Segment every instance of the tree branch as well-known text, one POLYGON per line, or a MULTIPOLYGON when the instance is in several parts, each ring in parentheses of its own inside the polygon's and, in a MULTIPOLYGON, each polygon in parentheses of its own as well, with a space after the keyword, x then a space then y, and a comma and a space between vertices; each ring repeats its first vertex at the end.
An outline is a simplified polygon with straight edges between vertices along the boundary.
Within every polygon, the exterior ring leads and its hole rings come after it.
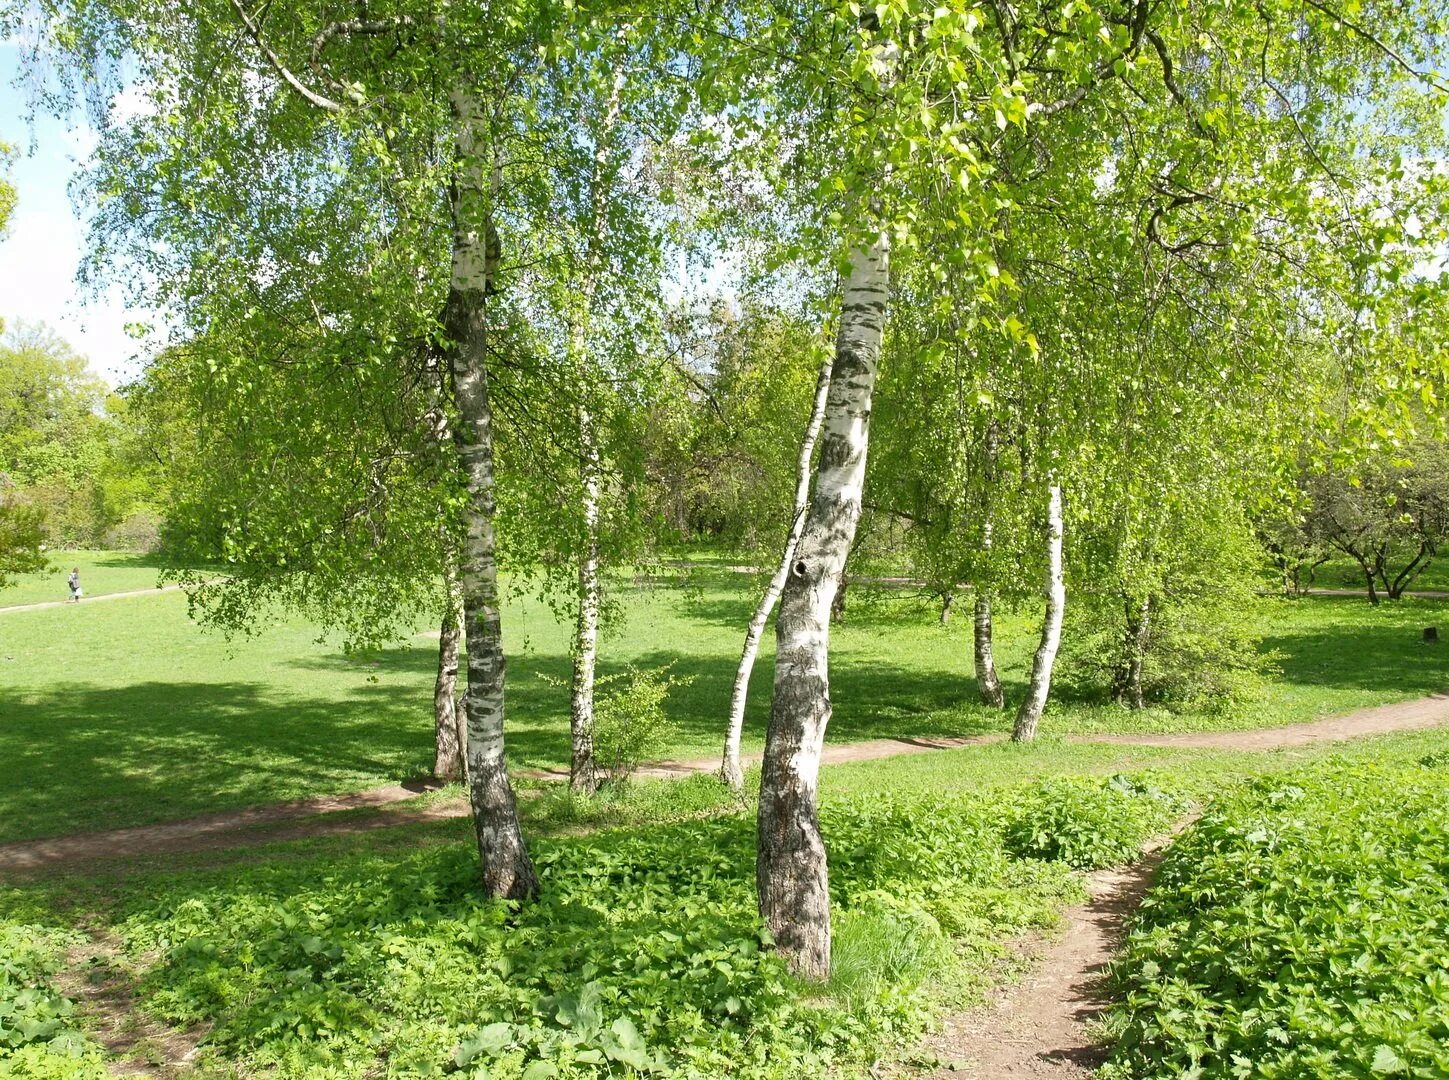
POLYGON ((279 76, 306 101, 314 106, 330 112, 340 112, 342 107, 339 103, 317 93, 306 86, 284 65, 279 57, 265 42, 258 27, 247 12, 240 0, 231 0, 232 5, 255 44, 279 76))

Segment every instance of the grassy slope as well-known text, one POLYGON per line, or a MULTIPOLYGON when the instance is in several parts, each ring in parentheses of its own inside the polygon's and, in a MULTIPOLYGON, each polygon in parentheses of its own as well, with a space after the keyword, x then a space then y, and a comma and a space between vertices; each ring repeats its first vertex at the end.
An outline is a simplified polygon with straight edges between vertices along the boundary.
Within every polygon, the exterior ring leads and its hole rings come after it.
MULTIPOLYGON (((428 767, 434 643, 422 636, 370 657, 348 657, 304 623, 280 620, 252 638, 229 643, 188 623, 184 596, 174 593, 0 616, 0 841, 147 822, 309 794, 342 791, 420 773, 428 767)), ((1262 611, 1283 672, 1259 707, 1226 715, 1153 711, 1136 717, 1087 702, 1058 702, 1048 715, 1044 731, 1184 729, 1290 722, 1449 686, 1449 649, 1419 645, 1418 629, 1445 609, 1426 601, 1371 608, 1355 600, 1293 601, 1265 600, 1262 611)), ((929 606, 903 592, 871 598, 860 592, 832 641, 833 740, 1003 731, 1008 719, 972 704, 968 621, 942 629, 929 606)), ((605 672, 625 663, 675 664, 675 674, 695 676, 693 684, 675 690, 667 706, 679 727, 676 756, 715 754, 743 626, 754 598, 752 578, 704 571, 691 589, 645 584, 620 590, 626 619, 604 639, 605 672)), ((504 614, 510 665, 510 754, 517 765, 562 765, 568 754, 566 689, 538 677, 568 674, 567 632, 538 601, 514 597, 504 614)), ((1035 636, 1029 613, 1001 618, 998 651, 1009 694, 1020 694, 1035 636)), ((133 565, 124 557, 95 556, 87 588, 154 583, 155 570, 133 565)), ((761 745, 773 665, 768 655, 756 667, 746 749, 761 745)))

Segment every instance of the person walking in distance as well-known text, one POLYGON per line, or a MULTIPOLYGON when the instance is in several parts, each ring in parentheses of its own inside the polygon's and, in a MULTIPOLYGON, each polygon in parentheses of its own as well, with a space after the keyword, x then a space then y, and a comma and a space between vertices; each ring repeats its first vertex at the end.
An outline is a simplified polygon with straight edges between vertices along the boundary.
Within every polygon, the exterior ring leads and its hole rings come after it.
POLYGON ((70 600, 73 602, 79 602, 82 596, 82 591, 79 574, 79 567, 74 567, 68 578, 68 582, 70 594, 70 600))

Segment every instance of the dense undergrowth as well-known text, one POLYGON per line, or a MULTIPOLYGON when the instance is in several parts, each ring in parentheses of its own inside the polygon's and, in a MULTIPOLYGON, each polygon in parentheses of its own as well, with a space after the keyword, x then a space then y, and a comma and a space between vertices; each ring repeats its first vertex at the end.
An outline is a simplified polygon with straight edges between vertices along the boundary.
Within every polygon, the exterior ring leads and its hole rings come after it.
POLYGON ((32 1078, 39 1080, 99 1080, 107 1075, 99 1050, 81 1031, 73 1002, 63 996, 52 983, 52 978, 61 968, 63 950, 69 935, 61 931, 29 925, 0 925, 0 1077, 32 1078))
POLYGON ((1270 1080, 1313 1077, 1449 1077, 1449 753, 1439 752, 1408 764, 1330 762, 1282 775, 1261 778, 1216 807, 1171 849, 1113 974, 1118 1004, 1112 1028, 1119 1040, 1107 1077, 1260 1077, 1270 1080))
POLYGON ((753 816, 746 812, 538 843, 535 854, 546 892, 539 902, 517 908, 481 899, 476 890, 476 854, 466 845, 449 843, 398 856, 361 855, 260 867, 225 876, 156 878, 146 886, 147 900, 112 915, 139 967, 146 1009, 178 1026, 208 1022, 211 1066, 224 1072, 312 1077, 463 1075, 490 1079, 656 1075, 782 1078, 857 1071, 890 1047, 908 1044, 930 1020, 932 1009, 967 997, 989 978, 1005 936, 1046 924, 1082 890, 1071 869, 1124 860, 1180 810, 1177 800, 1124 777, 1053 782, 980 794, 836 800, 824 810, 836 910, 834 971, 826 988, 807 987, 788 975, 755 916, 753 816))

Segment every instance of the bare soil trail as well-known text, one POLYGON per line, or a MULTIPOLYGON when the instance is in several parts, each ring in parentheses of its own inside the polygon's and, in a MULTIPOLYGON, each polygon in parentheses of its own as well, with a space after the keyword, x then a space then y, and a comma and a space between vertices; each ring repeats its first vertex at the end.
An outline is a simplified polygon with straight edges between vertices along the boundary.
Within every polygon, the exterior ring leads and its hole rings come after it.
POLYGON ((1228 750, 1270 750, 1301 747, 1323 742, 1334 742, 1380 734, 1428 729, 1449 723, 1449 692, 1440 692, 1422 698, 1365 708, 1341 715, 1286 726, 1238 731, 1213 731, 1160 734, 1096 734, 1071 737, 1074 741, 1125 745, 1228 750))
POLYGON ((78 607, 87 606, 99 602, 152 595, 180 590, 185 586, 176 584, 145 589, 116 592, 83 597, 79 602, 64 600, 49 601, 15 606, 0 607, 0 614, 49 609, 73 606, 78 607))
POLYGON ((951 1078, 1032 1078, 1036 1080, 1080 1080, 1101 1064, 1106 1052, 1091 1038, 1092 1023, 1108 1005, 1102 986, 1104 968, 1119 943, 1127 920, 1144 897, 1168 839, 1164 839, 1140 861, 1125 868, 1097 871, 1087 878, 1089 901, 1066 911, 1064 935, 1036 954, 1036 966, 1019 984, 999 988, 985 1006, 951 1017, 923 1048, 938 1061, 947 1063, 926 1074, 936 1080, 951 1078))
POLYGON ((64 969, 55 975, 56 988, 66 997, 76 1002, 90 1033, 108 1052, 107 1072, 112 1076, 172 1078, 187 1075, 208 1028, 204 1026, 182 1031, 157 1023, 136 1008, 134 978, 125 970, 119 941, 107 931, 88 931, 89 940, 68 950, 64 969))
MULTIPOLYGON (((348 834, 415 822, 465 816, 469 809, 463 799, 441 800, 426 806, 383 814, 332 816, 344 811, 377 810, 437 788, 428 780, 389 784, 357 793, 277 803, 154 825, 72 835, 0 845, 0 875, 55 869, 71 870, 94 861, 110 861, 133 856, 228 849, 310 837, 348 834)), ((1125 735, 1073 735, 1075 741, 1124 745, 1259 751, 1298 747, 1394 732, 1421 730, 1449 724, 1449 691, 1419 699, 1362 709, 1335 717, 1281 727, 1244 731, 1125 735)), ((981 735, 964 737, 883 739, 827 745, 822 759, 825 764, 858 762, 1001 742, 1001 736, 981 735)), ((718 757, 653 763, 635 774, 645 778, 673 779, 717 770, 718 757)), ((518 770, 519 777, 550 780, 566 778, 566 771, 518 770)), ((759 761, 758 753, 745 756, 747 764, 759 761)))

